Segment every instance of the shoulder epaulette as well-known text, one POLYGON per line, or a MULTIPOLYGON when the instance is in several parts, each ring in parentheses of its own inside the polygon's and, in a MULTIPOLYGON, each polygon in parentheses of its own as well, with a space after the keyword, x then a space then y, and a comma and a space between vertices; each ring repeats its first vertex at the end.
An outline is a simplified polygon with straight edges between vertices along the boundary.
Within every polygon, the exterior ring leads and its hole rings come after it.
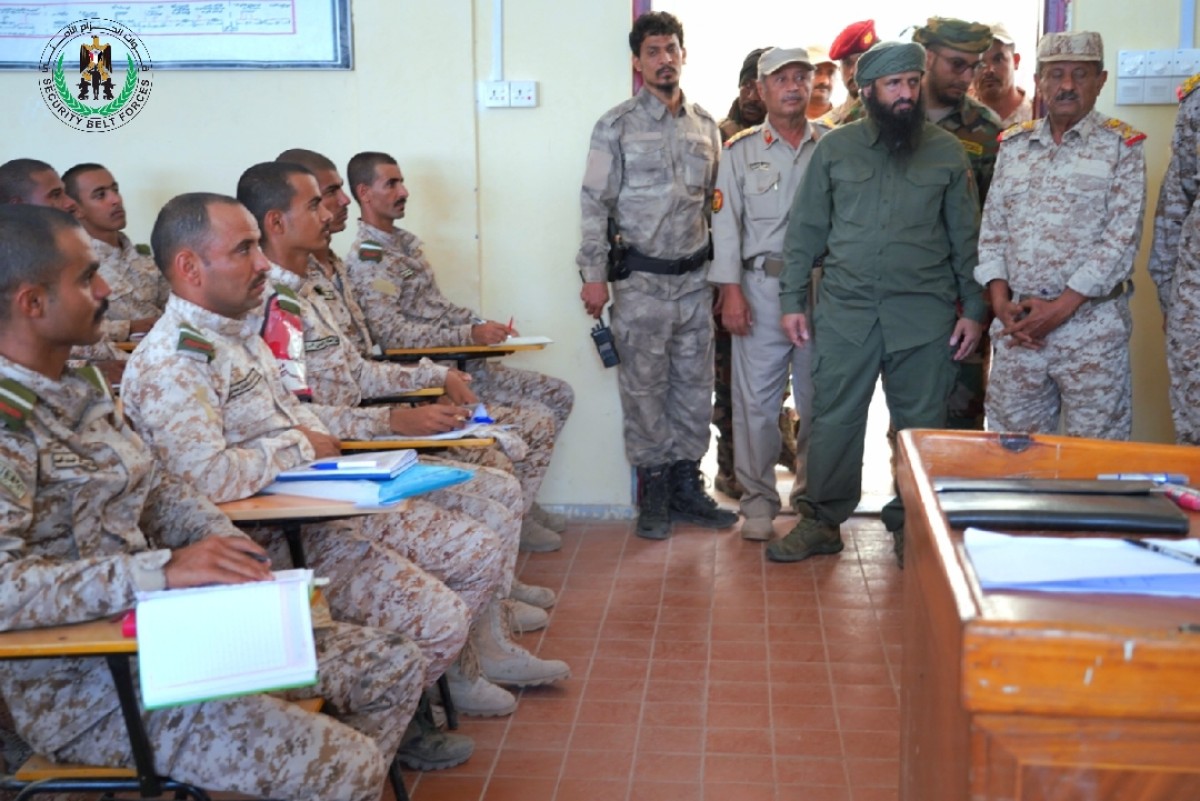
POLYGON ((376 262, 381 262, 384 254, 384 248, 380 243, 369 240, 364 242, 359 246, 358 253, 359 259, 363 261, 376 262))
POLYGON ((107 397, 111 397, 110 387, 107 381, 99 369, 94 364, 87 364, 73 369, 72 373, 85 380, 107 397))
POLYGON ((759 131, 763 127, 760 125, 745 128, 732 135, 724 144, 724 148, 728 149, 735 143, 759 131))
POLYGON ((1018 135, 1030 132, 1035 128, 1037 120, 1029 120, 1023 122, 1017 123, 1002 131, 998 134, 997 139, 1000 143, 1018 135))
POLYGON ((692 104, 693 111, 699 116, 707 118, 716 124, 717 121, 708 111, 698 104, 692 104))
POLYGON ((0 379, 0 421, 9 431, 15 431, 23 429, 37 401, 37 396, 33 391, 11 378, 0 379))
POLYGON ((143 256, 152 256, 152 251, 149 245, 144 243, 140 243, 135 245, 135 249, 137 253, 143 256))
POLYGON ((1142 141, 1146 138, 1146 134, 1135 129, 1127 123, 1115 118, 1110 118, 1104 123, 1104 127, 1111 129, 1119 135, 1126 146, 1132 146, 1142 141))
POLYGON ((1181 102, 1189 96, 1200 84, 1200 73, 1192 76, 1177 88, 1177 97, 1181 102))
POLYGON ((177 343, 177 351, 204 357, 206 361, 211 362, 214 357, 214 344, 201 334, 199 330, 185 323, 181 323, 179 337, 177 343))
POLYGON ((299 297, 296 292, 289 287, 280 283, 276 283, 273 288, 278 298, 278 304, 281 309, 297 316, 301 315, 302 309, 299 297))

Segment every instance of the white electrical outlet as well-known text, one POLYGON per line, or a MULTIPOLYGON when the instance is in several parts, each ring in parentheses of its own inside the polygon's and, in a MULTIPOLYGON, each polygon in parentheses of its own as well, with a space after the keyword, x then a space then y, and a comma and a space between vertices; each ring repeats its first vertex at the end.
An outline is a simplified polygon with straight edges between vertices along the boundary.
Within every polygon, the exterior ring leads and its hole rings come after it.
POLYGON ((1118 55, 1118 68, 1117 73, 1118 77, 1124 77, 1135 78, 1144 77, 1145 73, 1145 55, 1144 51, 1135 51, 1121 50, 1118 55))
POLYGON ((508 81, 484 81, 479 84, 480 90, 480 102, 485 107, 508 107, 510 103, 510 94, 508 81))
POLYGON ((510 91, 510 105, 513 107, 536 107, 538 103, 537 81, 511 81, 509 85, 510 91))

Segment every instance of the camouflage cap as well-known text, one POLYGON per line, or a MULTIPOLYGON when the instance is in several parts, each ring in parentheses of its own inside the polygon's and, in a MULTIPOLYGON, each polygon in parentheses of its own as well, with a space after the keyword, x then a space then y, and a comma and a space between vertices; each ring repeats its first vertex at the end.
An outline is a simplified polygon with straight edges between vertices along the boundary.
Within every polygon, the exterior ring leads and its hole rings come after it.
POLYGON ((853 55, 865 52, 878 41, 873 19, 868 19, 850 24, 836 37, 829 50, 830 59, 840 60, 853 55))
POLYGON ((1044 35, 1038 43, 1037 58, 1039 63, 1063 61, 1093 61, 1103 63, 1103 45, 1101 35, 1095 32, 1082 31, 1053 33, 1044 35))
POLYGON ((991 29, 994 39, 1005 45, 1011 45, 1015 44, 1015 40, 1009 32, 1004 24, 1000 22, 994 22, 989 25, 991 29))
POLYGON ((759 79, 771 74, 789 64, 797 63, 812 69, 813 65, 809 58, 807 50, 803 48, 770 48, 761 55, 758 62, 757 71, 759 79))
POLYGON ((991 47, 993 36, 991 28, 983 24, 945 17, 930 17, 925 25, 915 29, 912 40, 925 46, 940 45, 967 53, 982 53, 991 47))
POLYGON ((886 41, 878 43, 861 56, 857 64, 855 79, 858 84, 862 86, 880 77, 913 71, 925 73, 925 48, 918 43, 909 43, 897 41, 886 41))
POLYGON ((758 48, 751 51, 745 58, 739 74, 738 85, 741 86, 748 81, 754 81, 758 76, 758 62, 761 55, 771 48, 758 48))

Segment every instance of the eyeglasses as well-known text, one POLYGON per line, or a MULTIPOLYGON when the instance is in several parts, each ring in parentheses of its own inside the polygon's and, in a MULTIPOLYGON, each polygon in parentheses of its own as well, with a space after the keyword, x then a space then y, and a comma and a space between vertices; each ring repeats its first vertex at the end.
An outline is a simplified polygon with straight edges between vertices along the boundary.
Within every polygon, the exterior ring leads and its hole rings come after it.
POLYGON ((956 75, 961 75, 968 72, 975 74, 984 68, 985 64, 981 59, 973 61, 969 61, 959 57, 950 58, 943 55, 939 52, 935 50, 934 55, 938 58, 948 63, 952 71, 956 75))

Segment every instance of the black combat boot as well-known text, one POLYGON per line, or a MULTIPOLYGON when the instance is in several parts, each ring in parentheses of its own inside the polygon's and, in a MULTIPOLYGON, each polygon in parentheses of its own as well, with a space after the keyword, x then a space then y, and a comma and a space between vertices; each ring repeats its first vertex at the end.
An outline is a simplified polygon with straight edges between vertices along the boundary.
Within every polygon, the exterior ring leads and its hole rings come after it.
POLYGON ((670 464, 670 520, 691 523, 708 528, 727 528, 737 524, 738 518, 736 513, 719 508, 715 500, 705 493, 698 461, 682 460, 670 464))
POLYGON ((669 538, 671 516, 669 510, 670 484, 669 466, 664 464, 637 468, 639 491, 639 512, 636 529, 637 536, 654 540, 663 540, 669 538))

